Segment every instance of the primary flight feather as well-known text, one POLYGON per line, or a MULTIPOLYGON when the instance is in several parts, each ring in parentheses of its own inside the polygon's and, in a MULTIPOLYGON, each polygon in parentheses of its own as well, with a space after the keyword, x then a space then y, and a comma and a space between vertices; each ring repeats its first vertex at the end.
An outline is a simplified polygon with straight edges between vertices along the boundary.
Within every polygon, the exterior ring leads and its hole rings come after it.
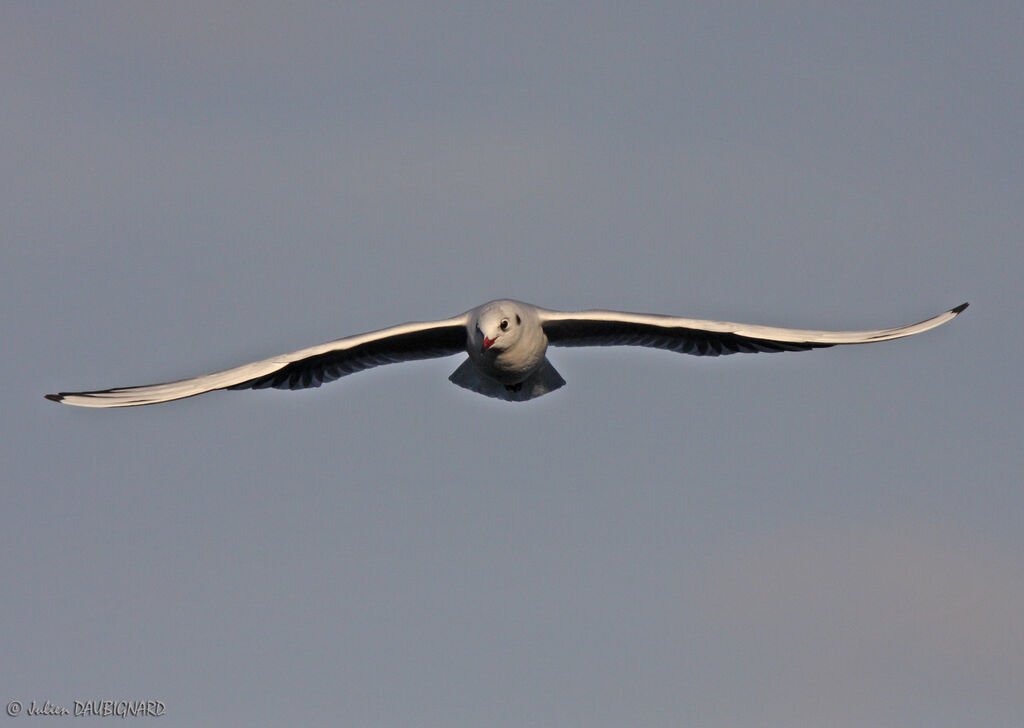
POLYGON ((306 389, 379 365, 467 353, 469 358, 449 377, 453 383, 478 393, 509 401, 527 401, 558 388, 566 383, 546 358, 547 346, 645 346, 696 355, 716 356, 737 353, 800 351, 849 344, 861 344, 895 339, 927 331, 953 319, 967 307, 966 303, 919 323, 887 329, 859 331, 825 331, 782 328, 658 315, 596 310, 565 312, 545 309, 514 300, 496 300, 446 320, 405 324, 345 338, 198 377, 153 385, 45 395, 47 399, 71 405, 102 408, 145 405, 185 398, 219 389, 306 389))

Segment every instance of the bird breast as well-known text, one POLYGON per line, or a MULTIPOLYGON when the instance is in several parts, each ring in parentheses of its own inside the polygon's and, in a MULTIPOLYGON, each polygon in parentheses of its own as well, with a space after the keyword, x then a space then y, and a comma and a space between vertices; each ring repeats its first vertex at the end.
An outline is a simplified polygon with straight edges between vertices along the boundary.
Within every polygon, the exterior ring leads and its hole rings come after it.
POLYGON ((480 371, 493 379, 506 384, 515 384, 521 382, 536 370, 543 362, 548 342, 542 328, 538 325, 534 327, 524 327, 518 339, 510 347, 498 350, 496 346, 484 354, 470 347, 469 353, 480 371))

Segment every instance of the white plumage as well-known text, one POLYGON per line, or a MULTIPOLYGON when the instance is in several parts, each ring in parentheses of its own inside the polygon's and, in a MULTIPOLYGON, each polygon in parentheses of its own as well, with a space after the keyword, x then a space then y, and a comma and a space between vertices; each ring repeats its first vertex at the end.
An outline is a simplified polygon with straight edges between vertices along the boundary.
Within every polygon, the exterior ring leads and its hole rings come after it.
POLYGON ((567 312, 549 310, 513 300, 496 300, 445 320, 404 324, 338 340, 205 375, 167 383, 94 391, 47 394, 48 400, 85 407, 118 407, 151 404, 185 398, 218 389, 308 388, 378 365, 468 353, 468 359, 449 377, 453 383, 479 393, 509 401, 526 401, 561 387, 565 382, 546 358, 547 346, 593 346, 626 345, 660 348, 687 354, 715 356, 736 353, 797 351, 841 345, 878 342, 925 332, 954 318, 968 306, 967 302, 920 323, 887 329, 859 331, 827 331, 795 329, 602 310, 567 312))

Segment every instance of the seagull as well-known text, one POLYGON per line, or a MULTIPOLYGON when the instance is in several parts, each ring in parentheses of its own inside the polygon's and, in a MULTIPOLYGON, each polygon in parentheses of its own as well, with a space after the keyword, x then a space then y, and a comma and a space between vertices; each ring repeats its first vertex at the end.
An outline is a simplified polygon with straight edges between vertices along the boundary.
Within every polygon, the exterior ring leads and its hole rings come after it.
POLYGON ((806 330, 603 310, 565 311, 549 310, 511 299, 491 301, 452 318, 429 322, 407 323, 326 343, 217 372, 167 383, 92 391, 46 394, 46 399, 70 405, 104 408, 146 405, 186 398, 212 391, 273 388, 294 390, 315 387, 359 371, 386 364, 449 356, 465 352, 469 357, 448 377, 454 384, 482 395, 513 402, 527 401, 562 387, 566 383, 545 356, 549 346, 642 346, 701 356, 807 350, 838 345, 870 343, 905 337, 927 331, 950 321, 967 308, 968 302, 919 323, 887 329, 856 331, 806 330))

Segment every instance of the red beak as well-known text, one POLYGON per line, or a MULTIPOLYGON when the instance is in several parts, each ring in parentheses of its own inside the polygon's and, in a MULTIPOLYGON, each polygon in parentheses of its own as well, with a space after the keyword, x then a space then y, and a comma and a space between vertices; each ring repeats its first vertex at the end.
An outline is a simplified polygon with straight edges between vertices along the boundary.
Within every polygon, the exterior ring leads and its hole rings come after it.
POLYGON ((496 339, 484 337, 481 352, 485 352, 495 343, 496 339))

